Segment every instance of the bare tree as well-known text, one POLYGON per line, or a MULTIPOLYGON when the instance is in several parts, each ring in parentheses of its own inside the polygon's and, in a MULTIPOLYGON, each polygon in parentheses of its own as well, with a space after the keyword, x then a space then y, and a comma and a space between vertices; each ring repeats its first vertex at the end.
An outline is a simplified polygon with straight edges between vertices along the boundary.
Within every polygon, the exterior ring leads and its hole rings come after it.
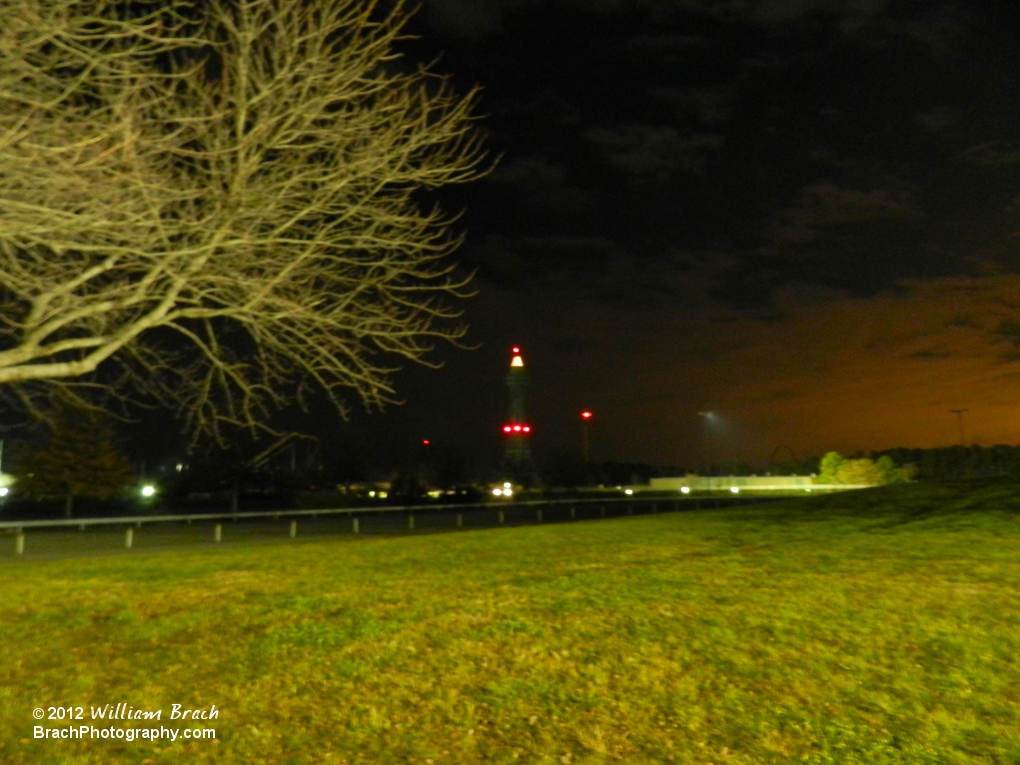
POLYGON ((422 190, 479 177, 483 159, 471 113, 475 93, 455 95, 446 79, 409 66, 395 53, 407 15, 399 3, 364 0, 208 0, 196 6, 180 0, 148 6, 111 0, 0 0, 0 377, 0 383, 30 403, 34 390, 74 392, 82 385, 155 397, 178 406, 191 430, 220 434, 223 424, 262 427, 270 410, 300 400, 311 387, 326 391, 345 415, 344 388, 372 407, 393 400, 394 357, 425 362, 437 338, 457 342, 465 333, 446 297, 464 297, 467 281, 446 258, 460 241, 449 232, 453 218, 420 204, 422 190))

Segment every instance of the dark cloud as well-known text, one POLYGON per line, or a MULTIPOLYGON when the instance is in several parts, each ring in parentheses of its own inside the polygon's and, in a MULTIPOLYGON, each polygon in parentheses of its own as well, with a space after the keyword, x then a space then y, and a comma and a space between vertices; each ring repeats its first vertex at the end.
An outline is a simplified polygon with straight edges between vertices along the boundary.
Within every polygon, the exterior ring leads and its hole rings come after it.
POLYGON ((696 51, 704 47, 708 43, 705 38, 687 34, 679 34, 666 33, 654 35, 650 34, 638 35, 626 39, 619 47, 620 54, 625 57, 651 59, 661 64, 669 65, 688 60, 692 51, 696 51))
POLYGON ((1020 140, 1008 142, 998 141, 987 142, 970 147, 960 154, 960 158, 965 161, 989 167, 997 167, 1020 164, 1020 140))
POLYGON ((491 183, 530 187, 562 185, 566 182, 566 171, 561 163, 552 162, 536 157, 524 157, 511 159, 500 164, 496 169, 486 180, 491 183))
POLYGON ((734 87, 727 85, 711 88, 652 87, 647 89, 648 98, 666 103, 679 118, 692 118, 701 124, 708 126, 720 125, 730 120, 734 111, 737 93, 734 87))
POLYGON ((541 208, 546 214, 576 215, 592 208, 593 202, 590 192, 568 182, 567 171, 562 164, 548 161, 537 157, 528 157, 508 161, 501 164, 487 180, 491 184, 512 188, 533 207, 541 208))
POLYGON ((437 30, 450 35, 471 39, 481 38, 500 29, 505 15, 513 10, 539 4, 541 0, 425 0, 424 11, 429 21, 437 30))
POLYGON ((682 135, 676 127, 633 124, 617 127, 595 127, 584 132, 585 138, 600 149, 615 168, 635 180, 665 183, 680 176, 700 173, 703 169, 708 155, 722 148, 725 142, 723 136, 703 134, 682 135))
POLYGON ((774 227, 774 239, 779 244, 805 244, 816 240, 826 228, 847 224, 860 223, 884 219, 896 219, 913 218, 920 214, 910 192, 894 188, 863 190, 841 188, 827 181, 809 185, 803 189, 795 206, 778 214, 774 227))

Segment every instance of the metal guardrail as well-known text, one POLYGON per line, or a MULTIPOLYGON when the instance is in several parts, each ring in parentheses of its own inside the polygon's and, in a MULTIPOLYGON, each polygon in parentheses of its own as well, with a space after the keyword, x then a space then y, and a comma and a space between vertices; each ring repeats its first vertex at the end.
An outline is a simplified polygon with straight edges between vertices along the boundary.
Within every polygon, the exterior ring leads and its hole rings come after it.
MULTIPOLYGON (((673 498, 661 496, 650 497, 626 496, 620 497, 570 498, 546 500, 513 500, 458 504, 401 505, 266 511, 134 516, 48 520, 28 520, 0 522, 0 531, 13 531, 15 535, 15 555, 24 555, 26 529, 53 529, 77 527, 81 532, 91 526, 126 526, 124 547, 129 549, 133 547, 134 530, 146 524, 181 523, 191 524, 197 521, 237 521, 259 519, 290 520, 289 537, 296 537, 297 519, 347 515, 351 519, 353 533, 360 533, 358 515, 408 514, 408 530, 415 530, 415 514, 457 512, 457 528, 462 527, 464 510, 484 510, 497 511, 499 524, 504 525, 506 510, 534 508, 538 524, 543 522, 543 508, 569 506, 571 520, 576 519, 576 508, 588 505, 602 506, 602 517, 606 517, 606 506, 627 505, 630 514, 636 505, 651 507, 651 511, 677 511, 683 506, 720 508, 774 501, 784 497, 732 497, 686 496, 673 498)), ((222 523, 215 523, 213 541, 222 542, 222 523)))

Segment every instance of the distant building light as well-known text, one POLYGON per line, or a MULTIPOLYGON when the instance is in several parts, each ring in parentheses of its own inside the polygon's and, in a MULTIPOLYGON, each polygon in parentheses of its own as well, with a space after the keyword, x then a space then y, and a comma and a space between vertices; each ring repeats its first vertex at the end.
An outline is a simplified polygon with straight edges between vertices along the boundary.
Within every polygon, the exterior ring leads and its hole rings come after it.
POLYGON ((178 473, 182 472, 184 467, 183 463, 177 463, 175 467, 176 471, 178 473))
POLYGON ((681 493, 686 494, 690 493, 690 488, 686 486, 684 486, 680 488, 681 493))
POLYGON ((511 488, 512 484, 509 482, 504 482, 503 484, 503 488, 511 488))
POLYGON ((523 361, 521 356, 515 355, 511 362, 511 367, 523 367, 524 365, 523 361))
POLYGON ((505 496, 512 496, 513 492, 512 489, 508 488, 504 488, 501 493, 505 496))
POLYGON ((633 490, 628 488, 623 492, 627 495, 631 495, 633 494, 633 490))
POLYGON ((368 492, 368 496, 373 499, 376 495, 376 491, 373 490, 368 492))
POLYGON ((3 497, 8 495, 9 491, 10 490, 6 487, 0 487, 0 497, 3 497))
POLYGON ((501 496, 503 492, 504 491, 500 488, 496 488, 492 490, 493 495, 496 496, 501 496))
POLYGON ((385 499, 388 495, 386 491, 381 491, 377 494, 379 498, 385 499))
POLYGON ((731 486, 730 491, 735 494, 739 493, 740 489, 737 487, 732 487, 731 486))
POLYGON ((147 498, 153 496, 156 492, 156 488, 152 485, 146 485, 142 487, 140 492, 142 496, 147 498))

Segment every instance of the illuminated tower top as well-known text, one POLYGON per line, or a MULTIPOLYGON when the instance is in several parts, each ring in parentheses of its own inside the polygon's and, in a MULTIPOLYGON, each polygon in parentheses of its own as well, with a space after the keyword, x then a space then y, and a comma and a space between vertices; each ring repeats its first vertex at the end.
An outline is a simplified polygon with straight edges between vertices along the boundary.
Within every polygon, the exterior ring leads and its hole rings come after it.
POLYGON ((506 381, 509 392, 509 420, 512 425, 518 424, 523 425, 526 421, 526 410, 525 401, 528 381, 520 346, 512 346, 512 357, 506 381))

